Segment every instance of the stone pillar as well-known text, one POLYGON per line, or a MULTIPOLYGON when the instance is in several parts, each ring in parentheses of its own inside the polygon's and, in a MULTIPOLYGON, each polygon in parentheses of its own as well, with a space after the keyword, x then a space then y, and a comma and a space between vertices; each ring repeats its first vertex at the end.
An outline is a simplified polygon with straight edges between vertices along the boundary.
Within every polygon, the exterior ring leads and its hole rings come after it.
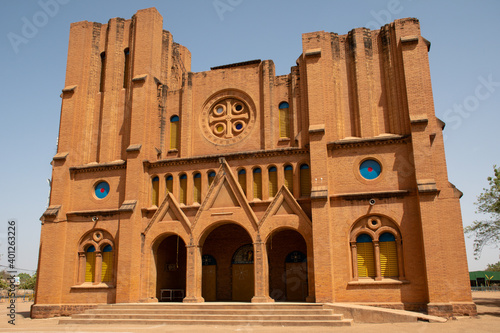
POLYGON ((256 242, 253 243, 254 249, 254 296, 250 302, 254 303, 275 302, 269 295, 269 271, 267 253, 266 244, 258 237, 256 242))
POLYGON ((85 276, 86 260, 86 256, 85 252, 80 252, 79 255, 79 270, 77 283, 80 284, 84 283, 85 281, 85 276))
POLYGON ((98 251, 97 250, 95 257, 95 268, 94 266, 95 272, 94 279, 94 283, 97 284, 101 282, 102 266, 102 252, 98 251))
POLYGON ((357 246, 356 242, 351 242, 351 249, 352 261, 353 277, 353 281, 358 281, 358 276, 357 257, 357 246))
POLYGON ((374 251, 374 256, 375 272, 376 276, 375 280, 378 281, 382 280, 381 272, 380 259, 380 252, 379 241, 373 241, 374 251))
POLYGON ((190 303, 198 303, 205 302, 201 295, 202 277, 202 264, 201 247, 197 245, 187 245, 186 248, 187 248, 186 287, 186 294, 183 302, 190 303))
POLYGON ((404 271, 404 265, 402 247, 401 240, 400 238, 396 238, 397 254, 398 262, 398 266, 399 280, 402 280, 400 281, 406 280, 405 274, 404 271))

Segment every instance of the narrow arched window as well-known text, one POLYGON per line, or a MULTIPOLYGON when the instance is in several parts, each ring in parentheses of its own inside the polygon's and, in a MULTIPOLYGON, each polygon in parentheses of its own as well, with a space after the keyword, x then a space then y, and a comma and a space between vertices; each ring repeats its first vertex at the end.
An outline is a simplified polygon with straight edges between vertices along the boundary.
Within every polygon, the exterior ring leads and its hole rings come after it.
POLYGON ((396 241, 394 235, 386 232, 379 237, 380 257, 380 262, 381 276, 386 277, 397 277, 399 274, 398 265, 397 250, 396 241))
POLYGON ((166 178, 166 185, 167 193, 173 193, 173 176, 171 175, 167 175, 166 178))
POLYGON ((156 176, 152 179, 152 205, 154 205, 158 206, 159 204, 159 178, 160 177, 156 176))
POLYGON ((174 150, 178 149, 179 133, 179 120, 180 120, 178 116, 172 116, 170 119, 170 150, 174 150))
POLYGON ((293 193, 293 168, 291 165, 287 165, 284 169, 285 186, 293 193))
POLYGON ((246 170, 244 169, 242 169, 238 171, 238 181, 242 189, 245 194, 245 196, 247 191, 246 184, 246 170))
POLYGON ((375 277, 375 272, 374 251, 372 239, 369 235, 365 234, 361 234, 356 238, 357 258, 358 277, 375 277))
POLYGON ((213 182, 215 179, 216 173, 214 171, 210 171, 208 174, 208 185, 210 186, 213 182))
POLYGON ((85 282, 92 282, 94 281, 95 271, 95 254, 96 248, 92 245, 91 245, 85 250, 86 261, 85 278, 85 282))
POLYGON ((179 202, 185 204, 187 204, 187 176, 188 175, 184 174, 180 176, 179 198, 179 202))
POLYGON ((129 48, 126 48, 124 51, 124 73, 123 88, 128 88, 129 76, 130 57, 130 53, 129 48))
POLYGON ((196 173, 194 176, 193 199, 193 201, 197 203, 201 203, 201 175, 200 173, 196 173))
POLYGON ((277 168, 275 167, 271 167, 268 169, 269 183, 269 197, 273 197, 276 195, 278 187, 278 181, 277 172, 277 168))
POLYGON ((111 245, 107 244, 102 250, 102 263, 101 278, 101 282, 107 282, 112 281, 113 273, 113 263, 114 259, 113 254, 113 250, 111 245))
POLYGON ((290 120, 289 109, 289 105, 287 102, 283 102, 279 104, 279 120, 280 134, 280 138, 290 138, 290 120))
POLYGON ((309 197, 311 192, 311 175, 309 165, 303 163, 300 167, 300 193, 301 197, 309 197))
POLYGON ((105 86, 105 80, 106 62, 106 56, 105 52, 103 52, 100 54, 101 62, 101 66, 100 81, 100 85, 99 92, 104 92, 105 86))
POLYGON ((253 171, 253 193, 254 199, 262 199, 262 172, 260 168, 255 168, 253 171))

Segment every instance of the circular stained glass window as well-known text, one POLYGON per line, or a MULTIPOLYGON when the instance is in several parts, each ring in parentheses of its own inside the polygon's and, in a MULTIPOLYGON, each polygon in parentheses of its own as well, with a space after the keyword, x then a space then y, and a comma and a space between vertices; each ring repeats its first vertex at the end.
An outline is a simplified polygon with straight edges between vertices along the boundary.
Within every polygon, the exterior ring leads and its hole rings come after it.
POLYGON ((369 180, 375 179, 380 176, 381 170, 381 166, 377 161, 373 160, 365 160, 360 166, 360 173, 362 177, 369 180))
POLYGON ((95 187, 95 194, 97 198, 101 199, 105 198, 108 194, 110 189, 109 184, 106 182, 99 182, 95 187))

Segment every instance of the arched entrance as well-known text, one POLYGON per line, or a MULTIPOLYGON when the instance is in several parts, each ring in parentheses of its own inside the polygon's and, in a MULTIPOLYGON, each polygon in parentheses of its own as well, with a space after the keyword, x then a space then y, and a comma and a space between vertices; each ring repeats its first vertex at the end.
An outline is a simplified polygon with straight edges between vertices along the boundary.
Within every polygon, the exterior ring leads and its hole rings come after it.
POLYGON ((171 301, 182 302, 185 295, 186 285, 186 247, 182 238, 177 235, 171 235, 160 241, 155 251, 154 249, 157 276, 156 285, 156 296, 159 301, 171 301))
POLYGON ((204 258, 212 257, 214 262, 216 263, 215 268, 202 268, 202 297, 207 301, 250 301, 254 294, 253 246, 251 237, 243 227, 233 223, 228 223, 215 228, 208 235, 202 245, 202 266, 204 258), (251 255, 251 263, 247 260, 251 255), (247 257, 244 263, 244 253, 247 257), (215 269, 215 275, 211 272, 215 269))
POLYGON ((267 243, 267 251, 269 263, 269 291, 270 297, 277 301, 284 301, 305 302, 308 295, 307 247, 306 243, 301 234, 294 230, 285 229, 273 232, 269 237, 267 243))

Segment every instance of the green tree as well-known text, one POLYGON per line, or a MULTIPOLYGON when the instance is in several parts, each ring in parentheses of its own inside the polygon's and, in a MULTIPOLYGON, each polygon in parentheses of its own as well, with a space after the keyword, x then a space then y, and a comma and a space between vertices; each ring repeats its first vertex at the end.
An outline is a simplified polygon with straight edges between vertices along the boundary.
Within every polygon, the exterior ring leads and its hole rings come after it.
POLYGON ((485 270, 486 271, 491 271, 500 272, 500 261, 494 264, 488 264, 485 270))
POLYGON ((9 285, 6 280, 2 279, 0 279, 0 289, 4 289, 5 290, 9 288, 9 285))
POLYGON ((485 246, 491 245, 498 247, 500 239, 500 167, 498 168, 494 164, 494 177, 487 177, 490 186, 488 189, 484 188, 484 192, 479 195, 475 204, 478 207, 476 213, 490 214, 491 218, 490 220, 473 221, 473 224, 464 229, 465 233, 474 237, 474 254, 476 258, 480 257, 482 250, 485 246))
POLYGON ((9 284, 7 281, 7 280, 10 276, 10 274, 8 274, 6 270, 2 270, 1 272, 0 270, 0 289, 7 289, 9 288, 9 284))
POLYGON ((27 289, 34 290, 36 285, 36 273, 35 273, 31 276, 25 273, 22 273, 18 275, 24 274, 28 276, 27 278, 24 276, 23 275, 24 279, 25 277, 24 282, 22 278, 19 279, 21 280, 20 282, 19 289, 27 289))
POLYGON ((30 275, 26 273, 19 273, 17 276, 19 277, 20 283, 21 284, 22 284, 31 277, 30 276, 30 275))

